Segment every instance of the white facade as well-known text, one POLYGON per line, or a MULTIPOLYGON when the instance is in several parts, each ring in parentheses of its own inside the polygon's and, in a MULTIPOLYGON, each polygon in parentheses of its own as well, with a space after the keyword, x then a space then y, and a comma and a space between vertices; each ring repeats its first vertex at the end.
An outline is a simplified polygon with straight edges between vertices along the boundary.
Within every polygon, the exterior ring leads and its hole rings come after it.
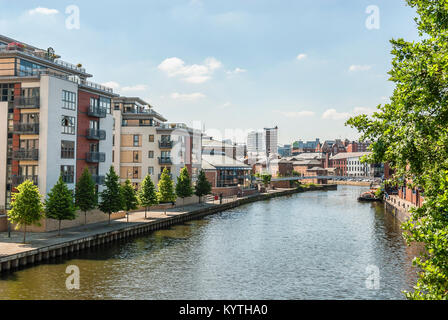
POLYGON ((347 160, 347 174, 348 176, 357 177, 369 177, 370 175, 370 164, 366 163, 362 163, 359 156, 355 156, 357 157, 348 157, 347 160))
POLYGON ((265 153, 266 151, 266 145, 265 136, 263 131, 253 131, 248 133, 247 142, 247 149, 248 153, 265 153))

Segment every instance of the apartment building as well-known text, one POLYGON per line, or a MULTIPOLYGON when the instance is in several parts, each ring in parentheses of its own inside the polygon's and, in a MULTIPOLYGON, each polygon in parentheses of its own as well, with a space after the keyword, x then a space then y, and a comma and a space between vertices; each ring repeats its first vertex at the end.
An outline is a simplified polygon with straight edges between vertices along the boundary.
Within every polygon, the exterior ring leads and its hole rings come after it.
POLYGON ((112 152, 113 164, 117 173, 119 173, 122 183, 128 178, 136 188, 148 173, 156 184, 159 180, 165 166, 170 172, 175 182, 181 169, 186 166, 194 182, 201 167, 201 135, 200 131, 192 129, 183 124, 176 124, 166 123, 167 119, 155 111, 151 105, 142 99, 134 97, 117 97, 112 100, 114 121, 113 128, 113 143, 112 152))
POLYGON ((0 208, 9 209, 12 191, 26 179, 32 180, 39 188, 40 192, 44 195, 52 188, 61 174, 68 187, 73 189, 77 178, 87 166, 94 176, 101 192, 101 179, 112 163, 111 153, 106 152, 112 148, 112 136, 106 132, 112 132, 113 121, 110 107, 111 99, 116 96, 111 89, 85 80, 91 76, 82 66, 70 64, 59 59, 52 48, 43 50, 7 37, 0 35, 0 124, 0 162, 0 208))

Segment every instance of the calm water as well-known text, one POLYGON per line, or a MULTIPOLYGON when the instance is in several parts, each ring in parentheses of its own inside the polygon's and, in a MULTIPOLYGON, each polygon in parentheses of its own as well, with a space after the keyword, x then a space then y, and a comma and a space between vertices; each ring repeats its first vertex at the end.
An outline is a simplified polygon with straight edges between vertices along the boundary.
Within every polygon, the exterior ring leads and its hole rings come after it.
POLYGON ((415 271, 411 266, 411 261, 417 249, 408 248, 402 239, 399 222, 384 211, 382 205, 356 202, 356 198, 364 188, 339 185, 338 191, 304 193, 247 205, 200 220, 177 226, 142 237, 75 255, 71 259, 59 260, 20 271, 0 278, 0 299, 290 299, 403 299, 402 289, 410 289, 416 278, 415 271), (77 265, 80 269, 80 290, 68 291, 65 286, 66 277, 65 270, 68 265, 77 265), (380 271, 380 288, 376 290, 366 288, 367 266, 376 265, 380 271))

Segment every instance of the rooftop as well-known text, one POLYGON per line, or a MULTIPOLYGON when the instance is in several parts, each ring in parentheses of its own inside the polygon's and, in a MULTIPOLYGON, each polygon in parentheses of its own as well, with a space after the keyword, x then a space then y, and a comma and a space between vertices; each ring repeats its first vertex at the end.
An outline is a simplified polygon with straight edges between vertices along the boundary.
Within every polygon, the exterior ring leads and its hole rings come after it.
POLYGON ((337 160, 351 158, 360 157, 371 154, 371 152, 342 152, 344 153, 339 153, 329 158, 332 160, 337 160))
POLYGON ((232 169, 249 170, 252 168, 244 163, 224 155, 204 155, 203 153, 202 158, 202 168, 207 170, 222 169, 232 169))

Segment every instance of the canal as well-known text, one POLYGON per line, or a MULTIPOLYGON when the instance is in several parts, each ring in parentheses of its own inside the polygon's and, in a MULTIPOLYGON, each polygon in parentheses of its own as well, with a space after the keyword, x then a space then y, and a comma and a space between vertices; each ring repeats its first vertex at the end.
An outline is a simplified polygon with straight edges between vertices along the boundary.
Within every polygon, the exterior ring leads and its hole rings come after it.
POLYGON ((322 191, 308 192, 246 205, 199 220, 176 226, 134 239, 75 254, 68 259, 59 259, 0 277, 0 299, 403 299, 402 290, 411 288, 416 278, 416 271, 412 266, 412 259, 418 249, 406 246, 400 231, 400 223, 384 210, 382 204, 358 203, 355 199, 366 187, 339 186, 337 191, 322 191), (80 290, 66 290, 66 267, 74 264, 80 269, 80 290))

